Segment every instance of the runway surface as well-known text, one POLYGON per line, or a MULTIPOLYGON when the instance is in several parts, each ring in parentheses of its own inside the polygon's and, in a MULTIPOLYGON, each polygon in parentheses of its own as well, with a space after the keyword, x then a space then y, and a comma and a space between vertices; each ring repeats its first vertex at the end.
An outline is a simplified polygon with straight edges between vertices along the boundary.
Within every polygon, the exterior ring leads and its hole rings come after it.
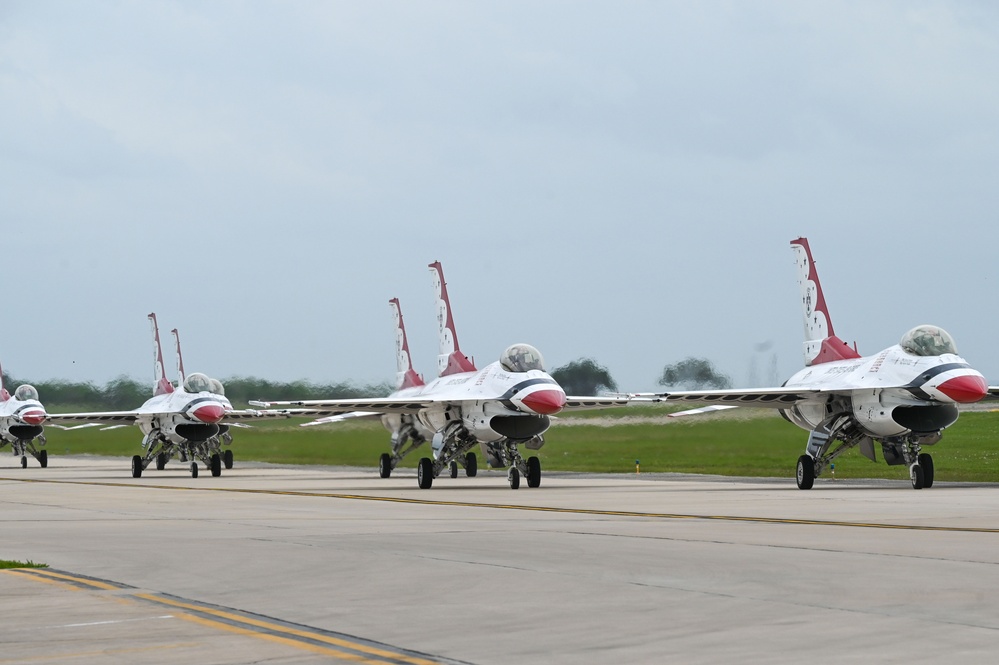
POLYGON ((930 490, 913 491, 907 482, 820 480, 809 493, 796 490, 793 479, 546 474, 539 489, 510 490, 502 473, 483 472, 476 478, 438 478, 431 490, 417 490, 414 471, 404 469, 384 481, 372 470, 239 464, 219 478, 193 478, 177 463, 132 480, 126 459, 52 456, 49 469, 15 467, 13 457, 0 457, 0 558, 45 562, 51 570, 0 572, 0 663, 101 662, 299 663, 341 659, 353 662, 444 663, 793 662, 992 662, 999 642, 999 486, 939 483, 930 490))

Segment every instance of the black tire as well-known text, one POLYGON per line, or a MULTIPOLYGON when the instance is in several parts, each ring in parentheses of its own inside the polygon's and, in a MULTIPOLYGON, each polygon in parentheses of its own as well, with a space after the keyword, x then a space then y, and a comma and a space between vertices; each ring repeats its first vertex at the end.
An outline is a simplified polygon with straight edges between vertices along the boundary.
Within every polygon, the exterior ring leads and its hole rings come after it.
POLYGON ((474 452, 468 452, 465 457, 465 472, 467 477, 475 477, 477 474, 477 458, 474 452))
POLYGON ((815 475, 814 468, 814 459, 807 455, 803 455, 798 458, 796 476, 797 487, 801 490, 807 490, 813 487, 815 475))
POLYGON ((417 471, 418 479, 418 485, 420 489, 427 489, 431 488, 433 481, 433 461, 429 458, 422 458, 419 462, 417 471))
POLYGON ((529 488, 536 488, 540 486, 541 482, 541 464, 539 458, 534 455, 527 460, 527 484, 529 488))
POLYGON ((931 454, 919 454, 917 459, 919 465, 923 471, 923 488, 930 488, 933 486, 935 473, 933 460, 931 454))
POLYGON ((158 453, 155 459, 156 469, 159 471, 164 469, 167 463, 167 455, 164 453, 158 453))
POLYGON ((224 467, 228 470, 233 468, 234 462, 234 455, 231 449, 226 449, 222 455, 222 459, 224 467))
POLYGON ((21 467, 23 468, 27 468, 27 460, 26 456, 22 456, 20 461, 21 463, 21 467))
POLYGON ((47 450, 41 450, 38 456, 38 460, 41 468, 47 468, 47 464, 48 460, 47 450))
POLYGON ((449 466, 449 476, 453 479, 458 477, 458 465, 456 461, 452 461, 449 466))
POLYGON ((918 490, 923 489, 925 482, 924 471, 919 464, 915 464, 910 467, 910 477, 913 489, 918 490))
POLYGON ((379 476, 382 478, 389 478, 392 470, 391 457, 388 453, 382 453, 379 459, 379 476))
POLYGON ((510 488, 514 490, 519 489, 520 483, 520 473, 518 468, 514 466, 509 469, 508 474, 508 479, 510 488))
POLYGON ((196 462, 191 462, 191 477, 193 478, 197 478, 199 474, 199 471, 198 466, 196 462))
POLYGON ((218 453, 211 455, 209 464, 212 477, 220 477, 222 470, 222 460, 218 453))
POLYGON ((132 457, 131 466, 131 473, 133 478, 140 478, 142 474, 143 468, 143 459, 140 455, 136 455, 132 457))

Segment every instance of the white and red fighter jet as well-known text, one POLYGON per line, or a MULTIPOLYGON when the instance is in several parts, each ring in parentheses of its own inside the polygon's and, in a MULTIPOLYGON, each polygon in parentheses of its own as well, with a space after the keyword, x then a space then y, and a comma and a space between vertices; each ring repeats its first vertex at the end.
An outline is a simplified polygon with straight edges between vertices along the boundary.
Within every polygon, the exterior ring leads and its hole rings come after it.
POLYGON ((27 454, 34 456, 42 468, 47 468, 47 450, 41 447, 47 443, 43 431, 43 423, 47 417, 47 413, 38 399, 38 392, 33 386, 26 384, 19 386, 12 395, 3 387, 2 370, 0 368, 0 447, 9 444, 14 455, 20 457, 21 468, 27 468, 27 454))
POLYGON ((337 413, 350 417, 379 414, 392 434, 393 453, 380 456, 380 476, 387 478, 399 460, 430 437, 434 456, 421 458, 417 471, 419 488, 428 489, 443 469, 449 469, 451 477, 456 477, 459 463, 465 467, 468 476, 475 475, 477 462, 472 449, 478 444, 493 467, 509 467, 508 480, 511 488, 518 489, 523 474, 530 488, 541 484, 541 463, 535 455, 524 460, 519 445, 533 451, 542 447, 551 416, 565 410, 622 406, 630 400, 625 397, 567 397, 560 385, 544 371, 541 353, 528 344, 514 344, 505 350, 499 360, 479 370, 459 347, 441 264, 436 262, 429 266, 436 294, 439 334, 438 378, 427 384, 413 371, 398 301, 391 301, 396 321, 396 346, 398 362, 398 391, 386 398, 284 401, 252 401, 255 406, 300 406, 334 411, 334 417, 322 421, 333 422, 337 413))
MULTIPOLYGON (((199 372, 184 376, 180 357, 178 367, 182 375, 181 383, 175 388, 166 376, 156 317, 153 312, 148 317, 152 325, 155 381, 153 396, 137 409, 125 411, 48 414, 53 423, 82 422, 82 427, 111 423, 106 429, 136 424, 143 433, 142 448, 144 453, 132 457, 131 471, 134 478, 139 478, 147 466, 154 461, 158 470, 162 470, 171 458, 176 457, 185 462, 190 462, 191 477, 198 477, 198 460, 210 469, 212 476, 220 476, 223 463, 223 457, 218 448, 218 437, 225 433, 224 427, 241 421, 264 418, 288 418, 291 414, 286 411, 235 410, 223 393, 221 383, 199 372)), ((227 468, 231 467, 232 462, 230 457, 224 461, 227 468)))
POLYGON ((855 446, 867 457, 876 462, 876 444, 888 465, 907 465, 914 490, 933 486, 934 470, 932 457, 921 449, 941 440, 943 430, 958 420, 958 405, 977 402, 990 393, 999 393, 999 388, 989 388, 984 377, 959 356, 951 335, 935 325, 920 325, 907 332, 898 344, 866 358, 835 335, 807 240, 801 238, 791 241, 801 294, 805 332, 805 368, 789 378, 782 387, 747 390, 682 391, 657 394, 662 401, 777 408, 788 421, 810 432, 806 449, 797 462, 796 478, 799 489, 811 489, 815 478, 839 455, 855 446))

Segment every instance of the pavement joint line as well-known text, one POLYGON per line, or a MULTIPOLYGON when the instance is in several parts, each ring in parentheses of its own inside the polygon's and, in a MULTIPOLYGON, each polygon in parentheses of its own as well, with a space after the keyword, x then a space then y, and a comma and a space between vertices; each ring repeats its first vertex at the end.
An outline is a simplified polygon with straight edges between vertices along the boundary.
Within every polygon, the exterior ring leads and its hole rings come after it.
POLYGON ((340 499, 344 500, 371 501, 417 505, 496 509, 567 514, 671 520, 700 520, 814 526, 833 526, 837 527, 960 533, 999 534, 999 528, 901 524, 752 516, 722 515, 709 515, 608 510, 515 504, 449 501, 386 496, 242 488, 194 487, 155 485, 141 485, 125 483, 86 481, 70 481, 30 478, 0 478, 17 482, 166 490, 218 492, 280 496, 340 499))
MULTIPOLYGON (((128 598, 178 610, 170 617, 187 620, 217 629, 276 642, 289 646, 360 663, 407 665, 436 665, 453 661, 394 647, 369 640, 265 617, 240 610, 203 603, 163 593, 145 592, 133 586, 53 569, 12 568, 0 571, 41 582, 52 583, 70 590, 129 591, 128 598)), ((99 623, 118 623, 111 621, 99 623)))

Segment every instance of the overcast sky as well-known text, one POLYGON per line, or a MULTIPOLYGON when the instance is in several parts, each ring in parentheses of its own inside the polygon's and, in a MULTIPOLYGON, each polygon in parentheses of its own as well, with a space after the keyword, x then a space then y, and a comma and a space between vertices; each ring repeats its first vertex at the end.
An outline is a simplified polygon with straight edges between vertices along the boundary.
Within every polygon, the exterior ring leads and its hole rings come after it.
POLYGON ((936 323, 952 333, 964 358, 999 383, 997 268, 999 229, 999 6, 991 2, 512 2, 60 2, 0 1, 0 224, 5 273, 0 354, 4 369, 20 378, 106 381, 121 374, 152 381, 147 312, 157 311, 163 332, 179 327, 188 371, 289 380, 381 382, 395 378, 390 298, 400 297, 416 369, 429 376, 436 366, 436 324, 428 263, 442 261, 462 349, 484 367, 515 341, 539 347, 550 369, 586 355, 606 366, 624 390, 653 390, 664 365, 691 356, 708 357, 739 386, 748 385, 756 345, 774 343, 757 359, 759 382, 767 381, 773 352, 780 382, 802 366, 802 323, 789 240, 809 237, 836 332, 868 355, 890 345, 915 324, 936 323))

